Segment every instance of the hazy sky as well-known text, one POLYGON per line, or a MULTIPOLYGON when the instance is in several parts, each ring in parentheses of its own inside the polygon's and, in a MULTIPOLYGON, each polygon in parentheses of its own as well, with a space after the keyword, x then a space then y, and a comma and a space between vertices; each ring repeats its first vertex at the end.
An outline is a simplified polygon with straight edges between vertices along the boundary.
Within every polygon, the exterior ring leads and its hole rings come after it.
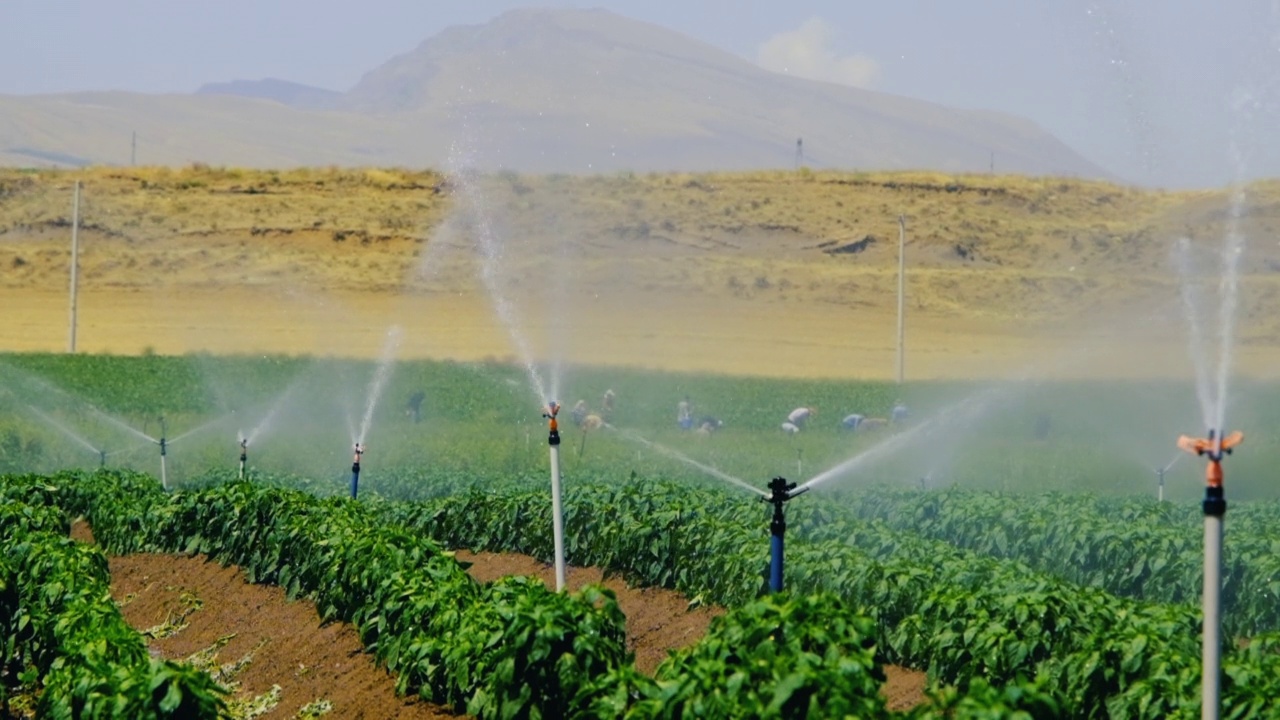
MULTIPOLYGON (((1280 0, 788 0, 599 0, 558 5, 605 8, 676 30, 773 69, 959 106, 1000 110, 1029 117, 1096 162, 1130 180, 1166 186, 1223 185, 1240 174, 1280 176, 1280 140, 1267 137, 1280 121, 1280 0)), ((205 82, 276 77, 338 90, 348 89, 366 71, 451 25, 481 23, 505 10, 531 3, 501 0, 0 0, 0 94, 22 94, 108 89, 154 92, 190 92, 205 82)))

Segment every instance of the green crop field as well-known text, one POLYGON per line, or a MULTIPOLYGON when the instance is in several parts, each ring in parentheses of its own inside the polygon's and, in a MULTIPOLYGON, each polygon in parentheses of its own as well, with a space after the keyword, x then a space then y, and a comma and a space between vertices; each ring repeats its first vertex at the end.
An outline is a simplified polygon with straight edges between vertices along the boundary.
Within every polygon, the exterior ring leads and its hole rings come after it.
MULTIPOLYGON (((1174 461, 1177 434, 1203 432, 1194 394, 1183 384, 1115 382, 969 384, 775 380, 571 367, 561 373, 566 551, 571 565, 593 566, 731 610, 700 642, 666 660, 652 677, 636 671, 622 643, 621 611, 602 588, 562 596, 525 581, 472 582, 447 548, 519 552, 547 561, 553 556, 545 422, 522 368, 499 364, 396 362, 383 392, 369 396, 376 363, 322 358, 9 355, 0 358, 0 535, 9 544, 65 538, 68 518, 85 515, 106 552, 197 552, 244 567, 250 578, 314 600, 326 617, 352 622, 369 652, 398 678, 398 689, 480 717, 890 716, 877 692, 886 662, 928 672, 933 689, 914 717, 1192 717, 1199 714, 1202 461, 1183 457, 1166 474, 1165 503, 1156 503, 1156 469, 1174 461), (838 470, 788 506, 787 594, 767 597, 768 505, 705 471, 707 467, 762 488, 776 475, 800 482, 838 470), (606 427, 580 431, 566 415, 579 398, 597 412, 608 389, 619 399, 606 427), (905 423, 851 433, 839 423, 848 412, 883 418, 898 399, 912 410, 905 423), (684 397, 725 426, 709 435, 678 428, 675 404, 684 397), (352 445, 370 409, 359 502, 347 498, 352 445), (779 425, 799 405, 818 408, 806 428, 790 436, 779 425), (158 481, 158 437, 167 438, 167 492, 158 481), (236 479, 241 437, 248 438, 248 479, 236 479), (405 413, 408 397, 425 394, 419 419, 405 413)), ((1280 422, 1280 387, 1241 384, 1229 405, 1229 423, 1246 431, 1246 441, 1226 464, 1228 509, 1224 567, 1224 717, 1280 717, 1273 699, 1280 690, 1280 491, 1267 475, 1280 450, 1264 431, 1280 422)), ((58 653, 13 623, 3 626, 7 663, 0 691, 49 703, 83 702, 58 672, 58 653)), ((143 716, 213 716, 224 705, 199 671, 142 664, 126 653, 110 677, 162 673, 181 698, 148 704, 125 684, 111 690, 143 716)), ((32 582, 9 557, 0 563, 0 606, 17 618, 35 607, 32 582)))

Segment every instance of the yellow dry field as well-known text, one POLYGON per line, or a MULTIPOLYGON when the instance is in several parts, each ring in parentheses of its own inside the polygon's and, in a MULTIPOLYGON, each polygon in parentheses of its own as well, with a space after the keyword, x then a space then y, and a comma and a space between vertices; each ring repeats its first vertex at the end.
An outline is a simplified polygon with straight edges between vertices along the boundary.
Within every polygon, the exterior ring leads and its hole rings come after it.
MULTIPOLYGON (((391 325, 402 328, 398 357, 515 360, 522 341, 538 358, 563 357, 578 363, 769 376, 891 378, 895 371, 897 233, 900 214, 907 227, 907 378, 1030 376, 1176 376, 1188 373, 1187 327, 1173 255, 1179 238, 1188 238, 1189 285, 1215 313, 1219 250, 1233 220, 1227 192, 1151 192, 1071 180, 917 174, 762 173, 588 177, 502 175, 449 181, 431 172, 323 169, 270 172, 190 167, 0 173, 0 350, 61 351, 67 347, 72 185, 81 180, 78 350, 117 353, 280 353, 372 357, 382 352, 391 325)), ((1235 226, 1246 240, 1242 260, 1238 367, 1248 375, 1274 377, 1280 353, 1280 185, 1252 185, 1235 226)))

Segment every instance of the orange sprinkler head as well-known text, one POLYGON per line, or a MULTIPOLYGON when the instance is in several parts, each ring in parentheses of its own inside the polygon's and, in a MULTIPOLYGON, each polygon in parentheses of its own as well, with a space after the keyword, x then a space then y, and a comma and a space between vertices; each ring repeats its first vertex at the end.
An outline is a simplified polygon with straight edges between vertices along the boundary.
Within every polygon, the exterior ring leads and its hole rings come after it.
POLYGON ((1199 456, 1208 456, 1209 461, 1206 467, 1206 484, 1212 488, 1222 488, 1224 474, 1221 462, 1224 456, 1231 453, 1232 449, 1244 439, 1242 431, 1236 431, 1219 440, 1215 439, 1211 430, 1209 438, 1194 438, 1187 436, 1180 436, 1177 442, 1179 448, 1189 453, 1199 456))
POLYGON ((1231 449, 1242 442, 1243 436, 1242 431, 1237 431, 1221 439, 1220 443, 1211 436, 1209 439, 1180 436, 1177 442, 1177 446, 1187 452, 1198 456, 1206 454, 1212 455, 1219 452, 1226 454, 1230 454, 1231 449))

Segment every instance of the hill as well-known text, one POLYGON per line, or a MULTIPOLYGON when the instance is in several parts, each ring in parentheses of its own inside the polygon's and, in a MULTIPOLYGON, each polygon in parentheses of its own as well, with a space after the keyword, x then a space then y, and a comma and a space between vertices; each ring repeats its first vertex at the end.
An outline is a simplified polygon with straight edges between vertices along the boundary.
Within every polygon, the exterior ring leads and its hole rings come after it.
MULTIPOLYGON (((909 340, 919 353, 909 366, 913 375, 954 377, 1024 368, 1025 356, 1073 357, 1086 350, 1110 372, 1185 372, 1184 320, 1171 252, 1178 237, 1190 237, 1202 293, 1214 292, 1229 200, 1225 192, 1154 192, 1084 181, 905 173, 860 174, 800 172, 575 176, 498 174, 462 182, 431 172, 326 169, 267 171, 193 167, 0 173, 0 300, 18 318, 0 332, 0 348, 50 349, 64 346, 71 183, 82 179, 81 307, 90 348, 376 354, 391 321, 408 328, 405 354, 475 359, 511 355, 512 341, 493 308, 496 291, 525 326, 534 347, 570 343, 580 361, 755 374, 882 376, 892 368, 898 215, 907 217, 909 340), (488 229, 489 246, 477 245, 479 221, 488 229)), ((1255 372, 1273 373, 1280 337, 1280 248, 1255 240, 1280 233, 1280 184, 1251 185, 1240 228, 1251 241, 1243 262, 1241 354, 1255 372)))
POLYGON ((803 138, 806 162, 812 166, 865 169, 935 169, 952 173, 988 170, 993 152, 1002 171, 1028 174, 1103 177, 1106 173, 1027 120, 991 112, 953 109, 918 100, 776 74, 673 31, 600 10, 514 10, 484 25, 450 28, 366 74, 358 84, 342 95, 280 80, 205 85, 195 96, 94 93, 26 97, 0 96, 0 162, 26 166, 127 163, 131 136, 137 131, 139 163, 179 165, 194 161, 261 168, 329 164, 436 167, 460 164, 538 172, 695 171, 793 167, 797 138, 803 138))
POLYGON ((331 109, 337 105, 342 94, 334 91, 273 78, 255 81, 237 80, 225 83, 207 83, 196 91, 196 95, 230 95, 271 100, 288 106, 305 109, 331 109))

